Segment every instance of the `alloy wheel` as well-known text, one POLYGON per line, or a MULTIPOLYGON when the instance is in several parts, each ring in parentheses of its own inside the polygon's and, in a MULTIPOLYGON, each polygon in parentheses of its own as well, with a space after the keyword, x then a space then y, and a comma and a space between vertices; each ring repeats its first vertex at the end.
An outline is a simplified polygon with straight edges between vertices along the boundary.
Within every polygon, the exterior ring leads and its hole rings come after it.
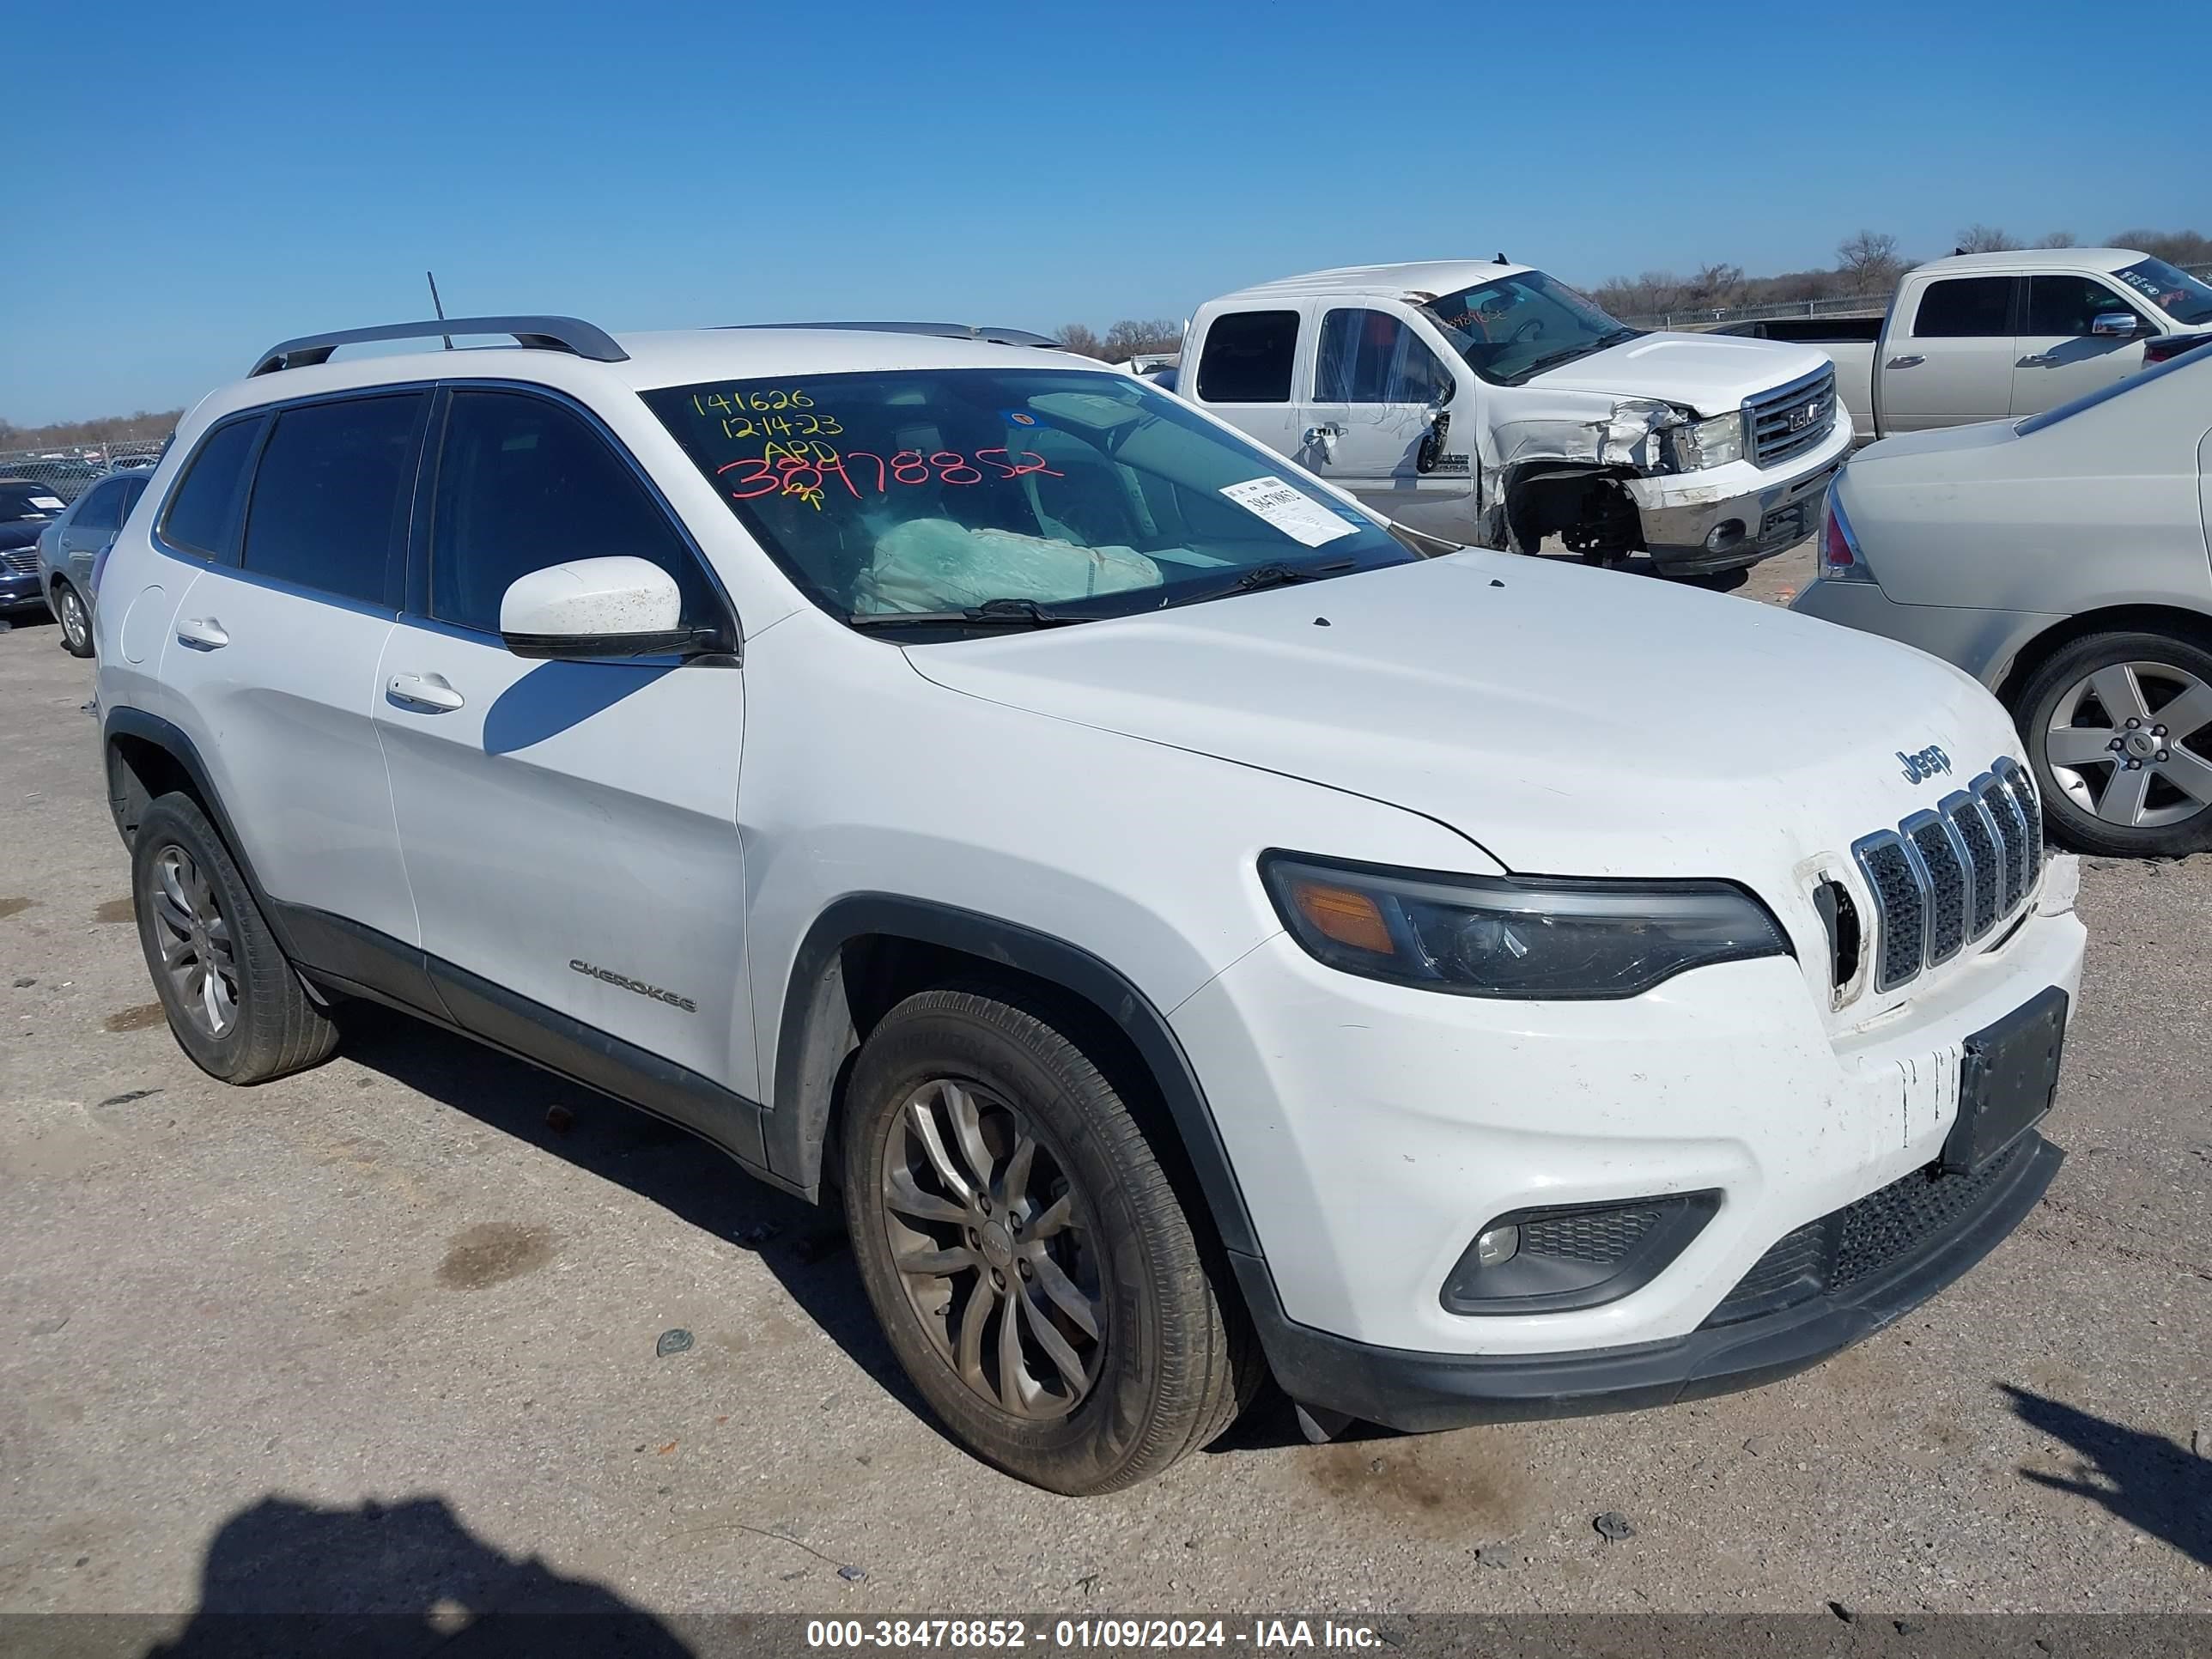
POLYGON ((2098 668, 2067 689, 2053 708, 2045 735, 2045 756, 2053 778, 2075 805, 2107 823, 2129 830, 2160 828, 2185 821, 2212 805, 2212 685, 2172 664, 2139 659, 2098 668))
POLYGON ((177 1006, 200 1031, 210 1037, 222 1038, 236 1024, 240 1009, 240 979, 231 933, 211 884, 189 852, 173 843, 161 849, 153 863, 154 889, 149 896, 161 962, 177 1006))
POLYGON ((933 1346, 973 1392, 1016 1419, 1063 1419, 1080 1404, 1097 1382, 1106 1342, 1105 1304, 1085 1206, 1066 1171, 1018 1109, 976 1084, 935 1078, 913 1092, 887 1127, 878 1205, 903 1292, 933 1346))
POLYGON ((62 585, 57 599, 59 622, 71 652, 82 653, 89 644, 89 624, 81 599, 73 588, 62 585))

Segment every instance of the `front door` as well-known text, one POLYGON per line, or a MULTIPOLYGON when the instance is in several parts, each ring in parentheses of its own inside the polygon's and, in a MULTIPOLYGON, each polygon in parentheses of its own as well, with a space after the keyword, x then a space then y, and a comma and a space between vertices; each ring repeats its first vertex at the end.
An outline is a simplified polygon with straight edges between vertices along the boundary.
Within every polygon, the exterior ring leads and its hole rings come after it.
MULTIPOLYGON (((726 616, 724 601, 672 515, 615 440, 574 404, 521 389, 457 387, 443 411, 423 552, 410 575, 409 605, 385 648, 374 702, 409 876, 433 973, 449 969, 447 1002, 461 1023, 507 1046, 538 1054, 532 1024, 562 1032, 563 1069, 590 1069, 575 1048, 603 1034, 750 1099, 758 1093, 745 973, 745 895, 735 805, 744 711, 743 672, 727 660, 531 661, 507 652, 497 630, 505 589, 520 574, 574 559, 620 554, 648 558, 672 573, 684 595, 686 623, 726 616)), ((725 1139, 726 1125, 696 1123, 725 1139)))
POLYGON ((1472 489, 1473 410, 1459 410, 1463 428, 1456 439, 1449 431, 1426 472, 1420 470, 1421 450, 1455 387, 1453 373, 1405 319, 1380 309, 1344 306, 1322 312, 1312 363, 1312 398, 1298 423, 1310 439, 1297 457, 1302 464, 1397 521, 1441 535, 1465 534, 1472 489))
POLYGON ((2060 273, 2029 277, 2027 315, 2012 376, 2011 416, 2021 416, 2048 410, 2113 383, 2143 367, 2143 339, 2155 331, 2148 318, 2115 289, 2089 276, 2060 273), (2136 331, 2128 336, 2096 335, 2091 331, 2097 317, 2121 313, 2132 319, 2136 331))
POLYGON ((2015 302, 2021 279, 2009 276, 1939 277, 1921 291, 1911 318, 1878 345, 1876 403, 1882 433, 1887 434, 2002 418, 2010 407, 2016 339, 2015 302))

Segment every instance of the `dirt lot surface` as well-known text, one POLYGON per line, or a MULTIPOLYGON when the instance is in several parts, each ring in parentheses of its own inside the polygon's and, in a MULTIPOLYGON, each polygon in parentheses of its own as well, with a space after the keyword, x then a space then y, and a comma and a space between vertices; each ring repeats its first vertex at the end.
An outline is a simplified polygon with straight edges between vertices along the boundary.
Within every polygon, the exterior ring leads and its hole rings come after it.
MULTIPOLYGON (((2043 1206, 1987 1262, 1923 1310, 1812 1372, 1757 1392, 1661 1413, 1307 1447, 1278 1402, 1158 1483, 1103 1501, 1060 1500, 1007 1481, 947 1443, 895 1371, 831 1220, 750 1183, 715 1152, 599 1098, 398 1018, 363 1017, 325 1067, 250 1091, 207 1080, 179 1053, 154 1006, 84 713, 91 678, 40 623, 0 635, 0 1611, 537 1607, 598 1589, 653 1613, 753 1608, 854 1614, 1386 1608, 1413 1610, 2212 1609, 2212 862, 2091 865, 2081 895, 2093 952, 2051 1133, 2070 1154, 2043 1206), (1610 1542, 1593 1525, 1611 1510, 1634 1530, 1610 1542), (657 1357, 661 1334, 682 1328, 694 1345, 657 1357)), ((1810 574, 1803 550, 1764 566, 1742 593, 1769 599, 1810 574)))

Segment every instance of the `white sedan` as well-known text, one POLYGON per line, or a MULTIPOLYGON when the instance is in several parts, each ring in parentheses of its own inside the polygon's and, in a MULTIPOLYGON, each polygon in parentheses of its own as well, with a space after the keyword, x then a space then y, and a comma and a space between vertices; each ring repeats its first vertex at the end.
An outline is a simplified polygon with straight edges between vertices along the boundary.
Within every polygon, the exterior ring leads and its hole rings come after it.
POLYGON ((1831 490, 1814 580, 1793 605, 1796 611, 1912 644, 1966 669, 2007 702, 2022 732, 2053 835, 2083 850, 2120 855, 2178 855, 2212 848, 2212 346, 2206 346, 2056 409, 2022 419, 1911 434, 1876 443, 1852 460, 1831 490))

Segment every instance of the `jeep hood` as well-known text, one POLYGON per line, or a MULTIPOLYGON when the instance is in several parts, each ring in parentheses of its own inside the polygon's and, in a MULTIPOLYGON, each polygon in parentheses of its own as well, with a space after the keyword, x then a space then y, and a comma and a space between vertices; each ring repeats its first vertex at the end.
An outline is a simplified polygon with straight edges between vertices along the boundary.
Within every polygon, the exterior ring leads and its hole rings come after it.
POLYGON ((1704 416, 1739 409, 1747 398, 1814 374, 1832 362, 1826 352, 1814 347, 1727 336, 1660 332, 1647 334, 1532 377, 1526 385, 1549 390, 1577 391, 1651 398, 1690 406, 1704 416))
MULTIPOLYGON (((1801 886, 1807 859, 1846 860, 1850 842, 1925 807, 2019 745, 2002 709, 1974 680, 1918 651, 1771 606, 1626 574, 1471 550, 1446 557, 1134 617, 1012 636, 908 648, 915 669, 939 685, 1036 713, 1306 780, 1413 811, 1458 830, 1512 872, 1735 878, 1771 890, 1801 886), (1953 775, 1914 783, 1899 758, 1935 746, 1947 752, 1953 775)), ((1267 842, 1296 835, 1294 826, 1255 826, 1267 842)), ((1358 848, 1298 848, 1357 858, 1358 848)))

